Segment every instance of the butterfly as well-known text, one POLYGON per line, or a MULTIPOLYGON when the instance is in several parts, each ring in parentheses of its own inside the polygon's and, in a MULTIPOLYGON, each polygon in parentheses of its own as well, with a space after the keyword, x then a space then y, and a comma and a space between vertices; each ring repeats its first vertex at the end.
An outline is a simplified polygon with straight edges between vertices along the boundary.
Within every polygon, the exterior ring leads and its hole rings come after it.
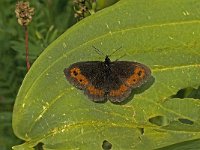
POLYGON ((129 97, 133 89, 137 88, 144 84, 144 83, 148 81, 151 76, 151 72, 150 68, 143 64, 137 62, 127 61, 115 61, 111 62, 109 56, 106 56, 104 61, 91 61, 79 62, 72 64, 67 68, 64 69, 64 73, 66 77, 70 84, 71 84, 77 88, 83 90, 85 95, 90 99, 95 102, 103 102, 107 99, 113 103, 118 103, 122 102, 129 97))

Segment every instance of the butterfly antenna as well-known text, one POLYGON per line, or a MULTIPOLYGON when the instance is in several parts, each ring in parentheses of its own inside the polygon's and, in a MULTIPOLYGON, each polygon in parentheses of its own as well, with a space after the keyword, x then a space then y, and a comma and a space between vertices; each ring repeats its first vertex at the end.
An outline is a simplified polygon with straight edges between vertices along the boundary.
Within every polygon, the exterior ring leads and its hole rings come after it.
POLYGON ((124 57, 126 54, 125 54, 121 56, 117 59, 114 61, 117 61, 124 57))
POLYGON ((99 55, 101 55, 105 56, 105 54, 100 50, 94 46, 92 46, 99 55))
POLYGON ((113 52, 109 55, 108 54, 109 57, 115 53, 122 48, 122 46, 120 47, 113 52))

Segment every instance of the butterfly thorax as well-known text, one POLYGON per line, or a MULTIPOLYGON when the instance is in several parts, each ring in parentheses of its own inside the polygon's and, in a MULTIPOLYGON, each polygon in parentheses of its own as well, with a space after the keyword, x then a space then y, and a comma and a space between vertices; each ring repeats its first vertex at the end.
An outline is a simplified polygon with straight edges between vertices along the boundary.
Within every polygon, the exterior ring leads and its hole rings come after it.
POLYGON ((104 79, 107 80, 108 80, 108 78, 112 72, 111 69, 111 61, 109 57, 107 55, 104 62, 103 61, 104 67, 104 79))
POLYGON ((110 68, 110 65, 111 61, 109 57, 107 55, 104 62, 106 67, 110 68))
POLYGON ((110 91, 110 81, 113 80, 111 76, 110 75, 112 74, 111 65, 111 61, 109 57, 107 55, 104 62, 104 68, 105 68, 102 74, 104 74, 103 77, 104 75, 104 79, 101 81, 104 81, 104 88, 107 94, 108 91, 110 91))

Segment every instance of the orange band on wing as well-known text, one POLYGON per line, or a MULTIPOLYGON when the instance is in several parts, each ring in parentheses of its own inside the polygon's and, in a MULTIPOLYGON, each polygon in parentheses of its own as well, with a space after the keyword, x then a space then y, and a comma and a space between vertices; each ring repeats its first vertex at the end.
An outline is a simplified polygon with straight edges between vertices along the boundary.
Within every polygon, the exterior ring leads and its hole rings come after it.
POLYGON ((81 72, 79 68, 72 68, 70 71, 70 73, 71 77, 72 77, 76 78, 78 74, 79 75, 81 72))
POLYGON ((70 73, 71 77, 75 78, 80 84, 84 85, 88 85, 89 82, 85 76, 81 74, 81 72, 79 68, 74 68, 70 70, 70 73))
POLYGON ((88 87, 87 88, 87 89, 91 95, 102 96, 104 95, 104 91, 96 88, 94 86, 90 86, 88 87))
POLYGON ((115 96, 119 96, 124 94, 128 89, 128 87, 127 86, 123 84, 124 85, 121 85, 119 89, 115 90, 111 90, 109 95, 114 97, 115 96))
POLYGON ((145 74, 145 70, 143 68, 137 67, 136 67, 134 71, 133 75, 130 76, 126 81, 126 85, 131 86, 138 83, 139 81, 140 80, 144 78, 145 74))

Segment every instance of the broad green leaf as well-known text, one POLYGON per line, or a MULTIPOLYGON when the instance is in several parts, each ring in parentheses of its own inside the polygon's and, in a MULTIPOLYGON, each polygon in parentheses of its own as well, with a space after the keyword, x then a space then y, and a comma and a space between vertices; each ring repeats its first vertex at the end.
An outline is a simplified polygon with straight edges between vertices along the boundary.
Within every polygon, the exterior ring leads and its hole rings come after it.
POLYGON ((102 149, 102 144, 108 142, 112 145, 112 149, 131 149, 138 150, 164 148, 169 146, 187 141, 193 141, 200 138, 200 102, 198 99, 188 98, 181 99, 172 97, 181 89, 191 87, 197 88, 200 84, 200 0, 161 0, 157 1, 153 0, 122 0, 112 6, 101 11, 81 21, 67 31, 49 46, 41 55, 33 65, 24 80, 17 97, 13 114, 13 127, 16 135, 26 142, 22 145, 14 147, 14 149, 23 149, 31 148, 41 142, 44 149, 57 149, 61 150, 72 149, 102 149), (97 54, 92 47, 92 45, 100 49, 106 54, 110 54, 116 49, 122 46, 121 50, 111 56, 111 60, 115 60, 126 54, 119 60, 125 60, 141 62, 151 68, 154 80, 149 87, 141 92, 137 92, 131 100, 122 105, 118 105, 108 102, 101 104, 92 102, 79 90, 70 85, 65 78, 63 70, 71 64, 80 61, 104 60, 104 57, 97 54))

